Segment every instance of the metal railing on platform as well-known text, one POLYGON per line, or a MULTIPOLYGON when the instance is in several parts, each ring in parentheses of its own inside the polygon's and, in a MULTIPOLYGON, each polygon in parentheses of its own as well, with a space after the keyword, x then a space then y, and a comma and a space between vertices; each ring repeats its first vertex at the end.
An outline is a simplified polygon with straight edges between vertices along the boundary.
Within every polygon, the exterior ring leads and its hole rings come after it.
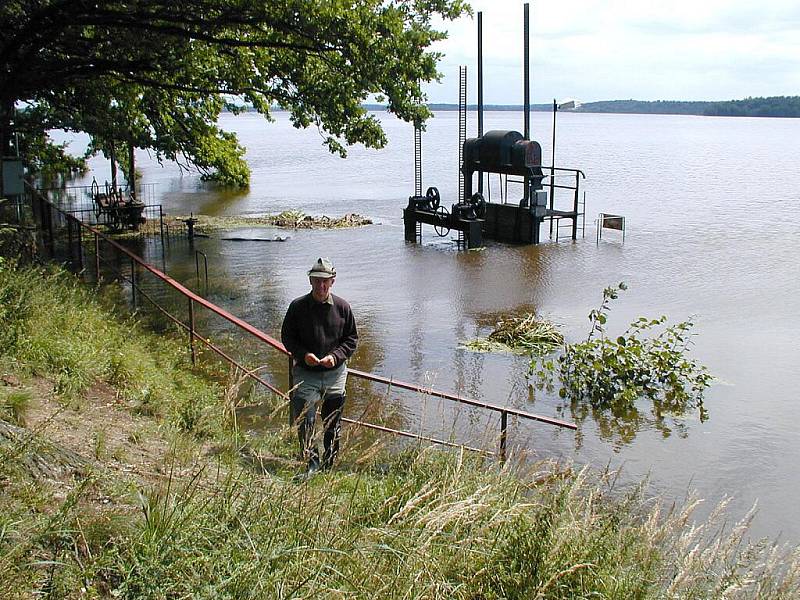
MULTIPOLYGON (((143 299, 188 335, 188 349, 193 365, 198 360, 198 342, 239 370, 248 378, 283 400, 288 400, 293 384, 291 380, 291 356, 281 342, 186 287, 95 227, 83 222, 75 216, 57 207, 33 187, 28 186, 27 200, 30 204, 35 222, 42 232, 43 249, 51 258, 64 257, 84 274, 93 273, 98 284, 104 277, 100 262, 109 264, 116 270, 115 278, 128 283, 134 309, 143 299), (201 308, 224 320, 236 331, 284 356, 287 368, 287 392, 258 374, 261 367, 249 368, 238 358, 199 333, 196 320, 197 311, 201 308), (143 275, 149 275, 183 300, 187 309, 185 322, 170 311, 141 284, 143 275), (101 257, 104 247, 113 257, 101 257)), ((502 462, 507 456, 509 417, 539 422, 565 429, 577 429, 574 424, 554 418, 538 415, 511 407, 497 405, 351 368, 349 374, 359 379, 450 401, 462 405, 498 413, 500 417, 499 447, 497 452, 502 462)), ((362 427, 444 445, 495 454, 478 448, 358 420, 343 417, 343 421, 362 427)), ((195 270, 199 280, 199 262, 195 270)))

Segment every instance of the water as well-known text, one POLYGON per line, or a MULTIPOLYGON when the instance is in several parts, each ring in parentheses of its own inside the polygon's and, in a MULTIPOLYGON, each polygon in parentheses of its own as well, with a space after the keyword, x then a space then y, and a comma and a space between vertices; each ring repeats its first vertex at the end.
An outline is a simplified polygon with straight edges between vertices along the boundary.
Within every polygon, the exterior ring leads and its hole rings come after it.
MULTIPOLYGON (((796 258, 800 240, 800 191, 796 158, 800 152, 800 120, 560 113, 558 117, 557 165, 585 170, 588 215, 585 239, 523 247, 489 244, 483 252, 460 252, 426 226, 423 245, 404 243, 401 211, 413 189, 413 138, 411 126, 381 115, 390 143, 384 151, 353 148, 347 161, 327 154, 317 131, 295 131, 281 113, 271 125, 254 115, 224 116, 222 126, 238 131, 252 169, 252 184, 247 192, 218 191, 171 165, 162 167, 140 154, 144 182, 157 182, 166 213, 262 214, 297 208, 311 214, 341 215, 352 211, 373 217, 379 224, 356 230, 294 232, 286 243, 231 242, 213 238, 196 242, 209 255, 211 279, 225 284, 211 299, 275 336, 289 300, 307 291, 305 272, 317 256, 331 256, 340 272, 334 291, 351 301, 359 322, 363 345, 352 366, 498 403, 507 403, 556 417, 559 400, 543 394, 532 397, 525 383, 526 361, 518 357, 474 354, 458 347, 463 340, 489 332, 478 324, 488 313, 531 307, 560 324, 571 341, 586 335, 588 310, 598 305, 604 286, 624 280, 630 287, 613 305, 609 329, 620 332, 635 317, 666 315, 674 322, 693 316, 697 334, 693 355, 717 377, 705 400, 711 418, 702 424, 695 414, 669 421, 667 430, 646 422, 626 429, 586 421, 579 436, 542 426, 515 427, 511 442, 530 444, 538 455, 622 469, 626 481, 637 481, 650 473, 656 491, 679 498, 691 487, 711 503, 732 495, 731 516, 741 517, 758 501, 754 533, 800 542, 797 424, 797 383, 800 378, 800 282, 796 258), (622 214, 628 219, 625 243, 613 231, 596 245, 593 218, 599 211, 622 214)), ((423 137, 424 185, 439 187, 445 206, 453 203, 457 188, 457 113, 438 113, 423 137)), ((552 114, 533 113, 532 131, 549 163, 552 114)), ((486 114, 486 129, 522 129, 522 114, 502 112, 486 114)), ((173 250, 169 258, 170 272, 194 276, 194 257, 173 250)), ((403 417, 411 427, 425 419, 419 410, 404 406, 403 417)))

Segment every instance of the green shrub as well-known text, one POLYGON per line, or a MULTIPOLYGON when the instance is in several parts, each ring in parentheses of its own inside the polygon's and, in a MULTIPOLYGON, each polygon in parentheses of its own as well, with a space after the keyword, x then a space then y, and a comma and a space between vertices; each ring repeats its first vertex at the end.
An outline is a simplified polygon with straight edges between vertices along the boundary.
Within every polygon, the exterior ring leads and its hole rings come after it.
POLYGON ((551 384, 555 373, 560 384, 559 395, 576 405, 586 404, 600 411, 610 409, 616 416, 635 409, 635 403, 642 398, 652 400, 655 414, 681 414, 689 409, 698 408, 701 419, 706 417, 703 401, 704 389, 709 386, 712 378, 705 367, 687 357, 691 344, 691 320, 659 328, 666 323, 666 316, 655 319, 640 318, 632 323, 626 331, 615 339, 607 337, 605 328, 611 300, 616 299, 620 290, 626 289, 625 283, 604 289, 602 305, 589 313, 591 329, 587 339, 581 342, 564 345, 563 351, 556 361, 535 357, 531 363, 531 370, 543 384, 551 384))

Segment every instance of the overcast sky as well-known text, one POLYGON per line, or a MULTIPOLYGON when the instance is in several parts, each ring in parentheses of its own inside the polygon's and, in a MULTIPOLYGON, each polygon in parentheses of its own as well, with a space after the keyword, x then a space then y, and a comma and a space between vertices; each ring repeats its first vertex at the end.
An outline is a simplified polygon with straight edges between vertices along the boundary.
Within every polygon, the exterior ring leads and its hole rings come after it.
MULTIPOLYGON (((800 0, 574 0, 538 0, 531 3, 532 102, 539 103, 573 97, 584 102, 615 99, 664 100, 726 100, 757 96, 800 95, 800 0)), ((439 66, 445 77, 443 83, 427 86, 429 102, 457 103, 458 65, 468 66, 470 103, 476 101, 477 11, 483 10, 484 71, 484 101, 496 104, 521 104, 523 100, 522 70, 523 52, 523 2, 519 0, 472 0, 475 16, 444 25, 451 37, 434 48, 446 54, 439 66)))

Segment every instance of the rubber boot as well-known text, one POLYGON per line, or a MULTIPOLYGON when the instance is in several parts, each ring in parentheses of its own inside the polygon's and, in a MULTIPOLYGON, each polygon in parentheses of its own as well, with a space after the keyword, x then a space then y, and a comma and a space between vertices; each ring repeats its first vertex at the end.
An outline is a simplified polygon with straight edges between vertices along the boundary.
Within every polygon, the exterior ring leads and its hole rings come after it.
POLYGON ((301 454, 301 460, 307 463, 308 471, 310 472, 319 470, 320 466, 319 453, 313 438, 316 408, 314 405, 308 406, 308 402, 304 398, 293 395, 290 401, 290 426, 297 426, 298 438, 301 454))
POLYGON ((321 413, 324 431, 323 436, 323 443, 324 449, 323 453, 322 466, 323 469, 330 469, 339 451, 339 442, 341 431, 341 421, 342 413, 346 398, 344 394, 325 398, 322 404, 321 413))

